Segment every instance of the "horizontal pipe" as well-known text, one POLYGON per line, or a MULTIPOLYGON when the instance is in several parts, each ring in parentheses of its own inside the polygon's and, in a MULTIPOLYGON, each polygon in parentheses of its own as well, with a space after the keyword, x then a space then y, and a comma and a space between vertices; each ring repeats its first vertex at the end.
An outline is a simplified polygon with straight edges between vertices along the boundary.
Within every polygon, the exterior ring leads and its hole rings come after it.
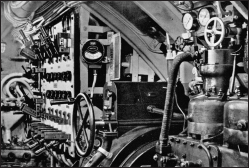
MULTIPOLYGON (((157 108, 154 106, 148 106, 147 109, 148 112, 153 113, 159 114, 162 115, 164 114, 164 110, 162 109, 157 108)), ((171 119, 176 120, 183 120, 184 118, 185 117, 181 114, 177 113, 173 113, 173 118, 171 119)))
MULTIPOLYGON (((148 121, 118 121, 118 126, 145 126, 143 125, 150 126, 160 126, 162 124, 162 120, 150 120, 148 121)), ((184 120, 174 120, 173 118, 172 124, 182 124, 184 120)))

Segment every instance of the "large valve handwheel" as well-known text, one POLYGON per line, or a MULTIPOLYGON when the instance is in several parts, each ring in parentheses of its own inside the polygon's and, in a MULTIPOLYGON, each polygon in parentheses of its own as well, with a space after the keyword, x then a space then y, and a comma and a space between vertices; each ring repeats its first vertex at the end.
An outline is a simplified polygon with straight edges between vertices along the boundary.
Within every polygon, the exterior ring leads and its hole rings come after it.
POLYGON ((86 93, 79 93, 75 99, 73 111, 72 121, 73 129, 73 134, 75 141, 75 146, 77 154, 81 157, 85 157, 89 155, 93 149, 95 137, 95 118, 94 113, 93 106, 90 99, 86 93), (83 112, 83 109, 85 109, 85 112, 83 112))
POLYGON ((211 47, 214 47, 219 45, 223 40, 225 36, 225 27, 223 22, 220 18, 216 17, 212 17, 207 23, 204 30, 204 35, 206 43, 211 47), (219 23, 219 30, 218 28, 218 24, 216 23, 219 23))

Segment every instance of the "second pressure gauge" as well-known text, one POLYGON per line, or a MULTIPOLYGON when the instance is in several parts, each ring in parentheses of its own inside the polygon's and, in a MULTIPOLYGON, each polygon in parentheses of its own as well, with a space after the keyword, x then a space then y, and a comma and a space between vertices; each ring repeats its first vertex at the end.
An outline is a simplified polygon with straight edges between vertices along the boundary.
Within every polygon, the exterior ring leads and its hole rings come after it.
POLYGON ((196 30, 198 28, 197 15, 195 13, 191 12, 187 13, 185 13, 182 19, 183 25, 186 30, 196 30))
POLYGON ((212 16, 213 17, 214 10, 211 8, 203 8, 199 11, 198 15, 198 19, 201 26, 206 26, 206 25, 209 20, 209 18, 210 20, 212 16))

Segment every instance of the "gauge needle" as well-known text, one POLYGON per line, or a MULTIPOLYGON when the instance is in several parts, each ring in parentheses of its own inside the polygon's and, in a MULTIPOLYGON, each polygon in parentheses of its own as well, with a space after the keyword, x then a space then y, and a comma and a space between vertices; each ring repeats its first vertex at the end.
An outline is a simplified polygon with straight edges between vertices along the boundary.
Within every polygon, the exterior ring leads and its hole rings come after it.
POLYGON ((186 24, 188 24, 191 19, 189 18, 186 24))

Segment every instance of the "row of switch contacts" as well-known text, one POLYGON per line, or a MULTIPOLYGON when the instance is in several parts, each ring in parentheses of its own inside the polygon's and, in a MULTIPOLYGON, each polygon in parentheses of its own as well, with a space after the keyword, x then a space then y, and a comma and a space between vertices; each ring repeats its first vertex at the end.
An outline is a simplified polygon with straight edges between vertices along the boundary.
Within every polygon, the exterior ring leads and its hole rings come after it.
POLYGON ((43 113, 41 113, 41 118, 52 121, 61 125, 71 125, 71 114, 66 112, 67 111, 64 111, 56 109, 50 107, 48 108, 48 112, 47 114, 44 108, 43 113))
POLYGON ((65 99, 72 98, 72 93, 69 91, 55 90, 47 90, 46 93, 46 98, 51 99, 65 99))
POLYGON ((44 73, 41 78, 44 79, 49 82, 56 81, 60 81, 58 80, 65 81, 71 81, 72 77, 72 75, 71 71, 68 71, 64 72, 58 72, 44 73))

